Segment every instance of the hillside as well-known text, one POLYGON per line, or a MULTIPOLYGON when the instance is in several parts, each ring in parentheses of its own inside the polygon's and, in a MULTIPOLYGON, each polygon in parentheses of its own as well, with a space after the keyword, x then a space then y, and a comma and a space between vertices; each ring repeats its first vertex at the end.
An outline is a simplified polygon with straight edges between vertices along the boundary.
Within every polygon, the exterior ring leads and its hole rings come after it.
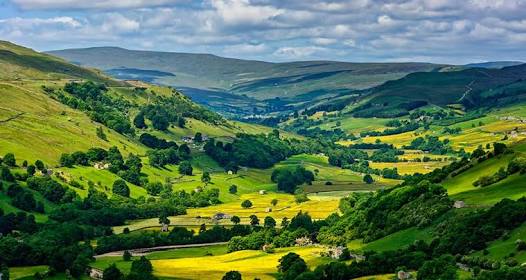
POLYGON ((409 73, 436 70, 443 66, 424 63, 352 63, 329 61, 307 61, 284 63, 274 63, 226 58, 207 54, 174 53, 166 52, 139 51, 108 47, 62 50, 48 52, 77 64, 99 68, 118 78, 134 78, 172 86, 183 89, 183 92, 202 104, 208 105, 218 111, 224 113, 248 115, 290 110, 287 106, 295 106, 303 107, 314 100, 335 95, 341 92, 369 88, 387 81, 400 78, 409 73), (264 100, 271 100, 278 97, 281 102, 260 102, 264 100), (243 97, 241 101, 236 101, 232 94, 243 97), (217 100, 214 96, 220 96, 226 100, 217 100), (207 96, 213 97, 209 102, 207 96))

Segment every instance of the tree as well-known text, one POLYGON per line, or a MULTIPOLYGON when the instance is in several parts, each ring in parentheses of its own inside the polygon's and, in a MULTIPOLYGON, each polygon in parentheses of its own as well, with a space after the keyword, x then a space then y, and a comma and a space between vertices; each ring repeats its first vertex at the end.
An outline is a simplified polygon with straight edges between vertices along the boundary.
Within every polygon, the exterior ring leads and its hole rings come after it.
POLYGON ((14 182, 15 180, 15 178, 10 171, 6 166, 1 166, 0 169, 0 180, 2 180, 10 182, 14 182))
POLYGON ((237 192, 237 186, 235 185, 231 185, 229 188, 229 193, 234 194, 238 193, 237 192))
POLYGON ((130 261, 132 257, 132 254, 127 250, 125 250, 123 254, 123 260, 126 261, 130 261))
POLYGON ((33 165, 29 165, 28 167, 27 165, 26 171, 28 175, 29 176, 33 176, 35 174, 36 170, 35 166, 33 165))
POLYGON ((133 121, 134 124, 136 128, 142 129, 147 128, 147 126, 145 122, 144 114, 143 112, 139 112, 139 114, 137 114, 133 121))
POLYGON ((159 224, 163 225, 162 226, 166 225, 170 225, 171 221, 168 218, 166 214, 162 214, 159 218, 159 224))
POLYGON ((235 216, 232 216, 230 220, 232 220, 230 221, 237 225, 238 224, 240 223, 240 219, 239 217, 234 215, 235 216))
POLYGON ((302 263, 306 265, 305 261, 297 254, 292 252, 287 254, 279 259, 278 271, 281 272, 285 272, 289 270, 295 263, 302 263))
POLYGON ((193 171, 193 169, 190 162, 188 161, 184 161, 179 165, 178 172, 184 175, 192 175, 193 171))
POLYGON ((203 140, 201 132, 196 132, 196 133, 194 137, 194 142, 199 143, 201 143, 203 140))
POLYGON ((456 267, 454 258, 450 255, 445 255, 438 258, 428 261, 424 262, 422 266, 418 270, 417 276, 417 280, 454 280, 458 278, 456 271, 456 267))
POLYGON ((104 131, 103 130, 102 126, 96 128, 96 133, 97 137, 98 137, 103 140, 106 141, 107 141, 107 137, 104 131))
POLYGON ((363 181, 367 184, 371 184, 375 181, 374 180, 370 174, 366 174, 363 178, 363 181))
POLYGON ((1 264, 0 265, 0 273, 2 276, 1 280, 8 280, 10 279, 9 268, 7 265, 1 264))
POLYGON ((136 260, 132 262, 131 269, 130 271, 139 275, 149 275, 152 273, 153 269, 151 262, 144 256, 143 256, 138 260, 136 260))
POLYGON ((257 216, 255 215, 250 215, 250 224, 253 226, 259 225, 259 220, 257 216))
POLYGON ((70 167, 71 169, 75 163, 74 159, 73 158, 70 154, 64 153, 62 154, 61 155, 59 161, 61 166, 66 167, 70 167))
POLYGON ((117 179, 113 184, 112 192, 115 194, 120 195, 124 197, 129 197, 130 195, 130 190, 125 181, 121 179, 117 179))
POLYGON ((278 203, 278 199, 275 199, 275 198, 271 200, 271 204, 272 206, 276 206, 278 203))
POLYGON ((6 153, 2 160, 4 164, 8 165, 6 166, 15 167, 16 165, 16 161, 15 157, 13 153, 6 153))
POLYGON ((251 208, 253 204, 252 203, 250 200, 244 200, 241 204, 242 207, 246 209, 251 208))
POLYGON ((153 196, 156 196, 160 194, 163 189, 163 187, 162 183, 158 182, 150 182, 146 185, 146 189, 147 193, 153 196))
POLYGON ((210 173, 206 171, 204 171, 202 175, 201 180, 206 186, 211 180, 210 173))
POLYGON ((45 170, 45 167, 44 163, 40 160, 36 160, 34 165, 35 165, 36 168, 41 171, 45 170))
POLYGON ((103 271, 103 280, 118 280, 123 278, 123 274, 122 273, 117 267, 115 263, 114 263, 111 265, 103 271))
POLYGON ((264 223, 264 227, 269 228, 274 228, 276 226, 276 222, 275 219, 269 216, 267 216, 266 218, 265 216, 264 223))
POLYGON ((222 280, 241 280, 242 278, 241 274, 237 271, 228 271, 222 278, 222 280))
POLYGON ((283 228, 287 228, 290 223, 287 217, 283 217, 281 224, 282 229, 283 228))

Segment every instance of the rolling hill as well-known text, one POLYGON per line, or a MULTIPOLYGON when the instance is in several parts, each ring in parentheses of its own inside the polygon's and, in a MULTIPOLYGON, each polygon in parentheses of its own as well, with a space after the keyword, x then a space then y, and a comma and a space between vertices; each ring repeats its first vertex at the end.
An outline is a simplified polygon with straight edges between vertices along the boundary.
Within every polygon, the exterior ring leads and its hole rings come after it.
POLYGON ((401 78, 409 73, 438 70, 443 66, 425 63, 353 63, 329 61, 306 61, 283 63, 275 63, 227 58, 206 54, 200 54, 142 51, 110 47, 99 47, 97 48, 75 49, 53 51, 49 53, 63 58, 76 64, 98 68, 116 77, 132 77, 178 88, 198 102, 209 106, 220 112, 232 115, 247 115, 289 110, 294 106, 302 108, 316 100, 336 95, 337 93, 369 88, 381 84, 386 81, 401 78), (275 99, 279 98, 279 103, 260 102, 275 99), (244 96, 237 103, 233 96, 244 96), (124 71, 129 74, 133 71, 133 76, 123 76, 124 71), (224 97, 224 100, 217 100, 216 96, 224 97), (208 96, 212 97, 210 101, 207 100, 208 96))

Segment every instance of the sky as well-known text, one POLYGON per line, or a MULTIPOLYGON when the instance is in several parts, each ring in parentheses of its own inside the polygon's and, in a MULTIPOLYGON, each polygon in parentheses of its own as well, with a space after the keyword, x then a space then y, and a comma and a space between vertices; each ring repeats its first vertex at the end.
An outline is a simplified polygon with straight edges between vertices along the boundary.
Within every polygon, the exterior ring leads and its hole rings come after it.
POLYGON ((355 0, 339 1, 315 0, 125 0, 0 0, 0 40, 6 40, 42 51, 50 50, 99 46, 115 46, 132 49, 179 52, 208 53, 229 57, 270 61, 319 60, 334 60, 358 62, 389 62, 412 61, 457 64, 486 61, 507 60, 526 61, 526 0, 355 0))

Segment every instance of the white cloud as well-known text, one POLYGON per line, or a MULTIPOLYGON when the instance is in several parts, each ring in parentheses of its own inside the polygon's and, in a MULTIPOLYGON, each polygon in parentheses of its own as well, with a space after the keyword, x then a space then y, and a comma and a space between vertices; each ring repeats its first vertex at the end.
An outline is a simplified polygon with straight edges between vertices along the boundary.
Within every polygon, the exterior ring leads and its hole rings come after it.
POLYGON ((337 40, 333 38, 314 38, 313 37, 312 42, 317 45, 326 46, 331 45, 337 43, 337 40))
POLYGON ((148 7, 172 4, 183 2, 179 0, 91 0, 87 1, 69 0, 10 0, 19 6, 23 9, 29 10, 40 9, 46 9, 50 10, 55 9, 116 9, 133 8, 148 7))
POLYGON ((120 14, 116 13, 112 13, 107 15, 106 14, 106 18, 102 24, 101 29, 103 32, 120 33, 128 33, 138 31, 140 26, 139 22, 135 20, 126 17, 120 14))
POLYGON ((282 47, 276 50, 273 54, 277 57, 285 58, 290 59, 303 59, 312 57, 315 53, 322 52, 326 50, 328 50, 324 48, 311 46, 306 46, 308 47, 282 47))

